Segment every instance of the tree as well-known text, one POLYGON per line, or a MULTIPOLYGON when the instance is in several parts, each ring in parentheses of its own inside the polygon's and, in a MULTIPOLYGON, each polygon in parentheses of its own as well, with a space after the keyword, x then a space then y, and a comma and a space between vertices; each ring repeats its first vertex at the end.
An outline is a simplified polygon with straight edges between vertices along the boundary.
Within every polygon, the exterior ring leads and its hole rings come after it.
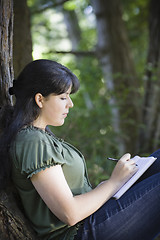
POLYGON ((159 104, 160 100, 160 47, 160 31, 159 27, 160 23, 160 2, 155 0, 151 0, 149 6, 150 10, 149 23, 149 43, 147 61, 146 65, 145 80, 145 92, 144 96, 142 121, 143 127, 141 128, 140 143, 139 148, 145 152, 149 151, 150 152, 155 150, 159 147, 160 137, 160 108, 159 104))
POLYGON ((138 130, 135 126, 139 120, 138 92, 137 91, 138 85, 138 81, 134 65, 133 60, 130 53, 129 43, 124 23, 122 19, 122 13, 121 2, 118 0, 113 1, 111 0, 106 1, 104 0, 95 1, 97 0, 92 0, 93 5, 97 21, 97 28, 98 40, 97 47, 98 55, 102 69, 106 84, 107 88, 111 93, 110 100, 111 108, 113 116, 113 127, 119 136, 117 143, 120 147, 120 153, 124 153, 126 150, 134 154, 136 147, 133 143, 135 143, 138 138, 138 130))
MULTIPOLYGON (((72 47, 72 51, 76 51, 78 54, 79 47, 80 49, 81 39, 81 30, 77 16, 75 10, 67 10, 62 6, 60 6, 61 11, 63 14, 64 20, 68 34, 69 38, 71 42, 72 47)), ((86 90, 83 95, 84 100, 87 108, 89 110, 93 108, 93 104, 90 96, 88 92, 86 90)), ((82 65, 84 60, 80 55, 76 54, 75 56, 76 64, 79 68, 79 69, 83 71, 81 68, 82 65)), ((60 0, 59 2, 61 2, 60 0)))
POLYGON ((30 14, 29 9, 27 5, 27 0, 14 0, 14 7, 13 5, 14 11, 14 25, 13 32, 14 30, 13 41, 13 57, 14 73, 16 78, 19 73, 22 69, 23 69, 25 65, 31 61, 32 61, 32 42, 31 33, 30 18, 30 14))
MULTIPOLYGON (((0 50, 0 57, 1 61, 0 70, 0 107, 8 103, 12 103, 12 100, 8 93, 8 89, 13 79, 13 0, 0 0, 0 8, 1 12, 0 19, 0 37, 1 41, 0 50)), ((30 225, 24 216, 18 204, 19 200, 14 196, 17 196, 11 183, 10 182, 10 186, 4 191, 0 191, 0 239, 3 240, 13 239, 18 240, 24 239, 28 240, 32 240, 36 239, 35 234, 31 228, 30 225)))
POLYGON ((3 1, 5 0, 0 0, 0 12, 1 10, 0 19, 0 42, 1 40, 0 49, 0 99, 0 106, 7 103, 11 103, 12 101, 7 90, 11 84, 11 82, 13 78, 13 63, 12 65, 13 59, 13 53, 12 55, 13 47, 13 2, 9 0, 3 1))

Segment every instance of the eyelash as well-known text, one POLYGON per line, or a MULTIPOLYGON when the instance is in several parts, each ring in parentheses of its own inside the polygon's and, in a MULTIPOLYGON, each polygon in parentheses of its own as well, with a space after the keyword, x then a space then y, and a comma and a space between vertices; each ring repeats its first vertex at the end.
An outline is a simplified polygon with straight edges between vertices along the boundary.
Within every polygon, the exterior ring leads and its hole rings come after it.
POLYGON ((66 98, 62 97, 61 100, 66 100, 66 98))

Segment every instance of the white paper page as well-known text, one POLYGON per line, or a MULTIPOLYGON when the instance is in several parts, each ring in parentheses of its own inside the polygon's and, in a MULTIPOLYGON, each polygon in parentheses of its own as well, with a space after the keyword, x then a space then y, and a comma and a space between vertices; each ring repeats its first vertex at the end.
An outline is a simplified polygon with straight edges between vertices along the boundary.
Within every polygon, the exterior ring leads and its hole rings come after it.
POLYGON ((132 158, 138 166, 139 169, 138 170, 127 182, 123 185, 113 197, 117 199, 119 198, 132 186, 140 177, 153 163, 157 158, 151 157, 144 157, 134 156, 136 157, 132 158))

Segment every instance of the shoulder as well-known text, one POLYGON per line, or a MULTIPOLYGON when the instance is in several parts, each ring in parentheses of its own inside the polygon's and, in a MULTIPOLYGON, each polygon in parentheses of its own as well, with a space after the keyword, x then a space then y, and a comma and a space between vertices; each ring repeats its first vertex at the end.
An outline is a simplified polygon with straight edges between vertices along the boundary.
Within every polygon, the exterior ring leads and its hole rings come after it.
POLYGON ((60 141, 56 137, 45 131, 44 131, 41 129, 31 126, 29 126, 29 127, 21 129, 18 133, 16 138, 15 141, 15 145, 14 145, 19 152, 24 151, 25 148, 27 150, 25 151, 30 151, 35 152, 40 151, 40 152, 45 150, 47 152, 51 152, 62 153, 63 151, 63 147, 60 141))
POLYGON ((37 128, 35 128, 31 126, 28 127, 24 128, 23 128, 18 132, 17 137, 18 140, 21 140, 26 139, 24 140, 31 139, 29 140, 33 139, 42 138, 42 140, 45 136, 45 131, 43 134, 43 130, 41 130, 37 128))
POLYGON ((62 164, 65 162, 63 158, 62 152, 62 146, 55 138, 44 131, 42 130, 31 127, 26 127, 28 128, 21 129, 18 133, 13 145, 12 146, 11 150, 12 158, 15 163, 16 167, 17 165, 20 170, 22 168, 24 172, 28 173, 31 171, 38 169, 45 168, 46 166, 50 166, 60 163, 58 164, 62 164))
POLYGON ((31 126, 20 130, 18 133, 14 142, 14 147, 18 153, 22 153, 27 152, 25 153, 34 152, 48 152, 53 153, 51 152, 61 153, 62 151, 62 145, 58 139, 50 134, 42 130, 31 126))
POLYGON ((28 142, 32 144, 32 143, 36 143, 40 144, 41 142, 43 143, 50 144, 48 145, 53 144, 54 141, 56 141, 53 137, 44 131, 40 129, 30 126, 31 127, 27 127, 20 130, 17 135, 15 140, 16 144, 20 144, 20 145, 24 143, 28 143, 28 142))

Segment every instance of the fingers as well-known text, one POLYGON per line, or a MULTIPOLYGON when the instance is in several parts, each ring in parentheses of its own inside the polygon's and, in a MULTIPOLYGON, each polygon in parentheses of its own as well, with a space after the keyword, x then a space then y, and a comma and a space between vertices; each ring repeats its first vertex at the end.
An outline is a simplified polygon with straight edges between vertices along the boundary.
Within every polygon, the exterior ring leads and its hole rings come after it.
POLYGON ((131 171, 132 172, 136 172, 138 169, 136 164, 134 160, 129 158, 131 158, 131 155, 128 153, 124 154, 120 159, 119 161, 127 170, 128 168, 129 173, 131 171))
POLYGON ((131 158, 131 154, 127 153, 125 154, 121 157, 119 161, 127 161, 131 158))
POLYGON ((135 161, 133 160, 135 159, 131 159, 131 154, 129 153, 124 154, 122 157, 121 157, 119 161, 123 162, 123 163, 127 161, 128 164, 129 162, 129 165, 136 165, 135 161))
POLYGON ((136 164, 133 159, 130 159, 131 155, 128 153, 127 153, 123 155, 117 163, 112 173, 111 178, 113 181, 118 183, 119 184, 123 184, 131 178, 133 174, 135 174, 137 172, 138 168, 136 165, 136 164))

